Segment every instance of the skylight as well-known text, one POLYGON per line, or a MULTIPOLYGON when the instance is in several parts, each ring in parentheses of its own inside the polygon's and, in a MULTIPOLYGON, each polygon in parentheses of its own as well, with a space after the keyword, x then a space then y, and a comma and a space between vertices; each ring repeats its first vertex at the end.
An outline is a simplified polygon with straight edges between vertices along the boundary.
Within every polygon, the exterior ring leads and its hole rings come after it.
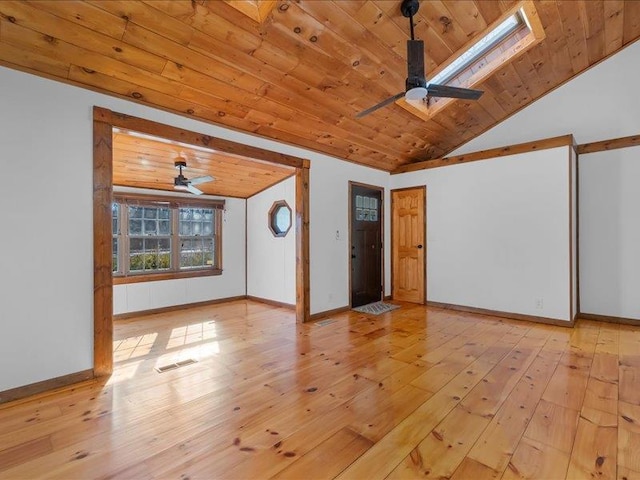
POLYGON ((522 26, 525 24, 522 11, 519 11, 508 17, 456 59, 438 74, 431 79, 430 83, 445 85, 468 68, 480 58, 484 56, 522 26))
MULTIPOLYGON (((484 89, 483 83, 493 75, 525 54, 532 48, 542 42, 546 36, 545 32, 536 9, 535 1, 529 0, 521 0, 513 9, 507 12, 494 23, 492 28, 478 34, 475 38, 475 43, 430 80, 434 84, 465 88, 484 89)), ((396 100, 396 104, 413 114, 427 121, 455 102, 454 98, 428 97, 423 100, 409 100, 403 97, 396 100)))

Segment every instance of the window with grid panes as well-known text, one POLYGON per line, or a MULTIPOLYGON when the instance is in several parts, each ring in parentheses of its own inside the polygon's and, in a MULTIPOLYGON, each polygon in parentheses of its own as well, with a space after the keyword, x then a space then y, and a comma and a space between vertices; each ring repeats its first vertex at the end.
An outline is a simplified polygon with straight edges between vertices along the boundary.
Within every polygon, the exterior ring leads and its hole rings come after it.
POLYGON ((179 215, 180 259, 180 269, 187 269, 201 268, 213 265, 215 241, 213 217, 214 215, 214 210, 205 208, 179 208, 179 215))
POLYGON ((191 200, 172 197, 168 198, 156 196, 145 199, 138 196, 117 195, 112 207, 113 249, 113 271, 115 277, 136 277, 136 281, 140 281, 146 275, 149 280, 154 280, 154 274, 164 274, 161 278, 169 278, 197 274, 220 274, 221 256, 218 238, 221 232, 221 218, 224 201, 191 200))
POLYGON ((128 244, 129 248, 128 269, 130 273, 170 270, 172 265, 171 258, 171 211, 169 207, 149 206, 128 206, 128 244))

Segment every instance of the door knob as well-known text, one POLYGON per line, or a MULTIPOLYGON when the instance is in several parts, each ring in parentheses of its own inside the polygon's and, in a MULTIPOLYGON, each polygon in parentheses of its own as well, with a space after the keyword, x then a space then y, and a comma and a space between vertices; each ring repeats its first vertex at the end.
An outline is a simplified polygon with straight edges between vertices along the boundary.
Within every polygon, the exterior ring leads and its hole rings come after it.
POLYGON ((421 244, 417 245, 417 247, 418 249, 422 249, 424 247, 422 246, 424 245, 421 244))

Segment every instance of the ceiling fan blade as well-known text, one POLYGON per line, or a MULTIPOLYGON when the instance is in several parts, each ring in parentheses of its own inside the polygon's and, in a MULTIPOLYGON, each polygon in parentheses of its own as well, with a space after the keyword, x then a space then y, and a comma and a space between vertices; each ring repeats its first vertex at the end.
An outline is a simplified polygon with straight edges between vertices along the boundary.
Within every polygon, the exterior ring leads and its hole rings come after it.
POLYGON ((424 55, 424 42, 421 40, 407 40, 407 61, 408 79, 410 83, 413 79, 413 83, 420 82, 421 79, 424 83, 425 76, 424 55))
POLYGON ((198 195, 204 194, 203 193, 203 192, 189 183, 186 185, 186 189, 193 194, 198 195))
POLYGON ((189 181, 192 185, 195 185, 208 182, 215 180, 215 178, 211 176, 207 175, 208 176, 203 176, 194 178, 189 181))
POLYGON ((427 84, 428 96, 440 97, 464 99, 473 100, 477 100, 483 93, 483 91, 471 89, 446 86, 447 85, 427 84))
POLYGON ((356 118, 361 118, 397 100, 405 95, 405 92, 401 92, 371 107, 356 114, 356 118))

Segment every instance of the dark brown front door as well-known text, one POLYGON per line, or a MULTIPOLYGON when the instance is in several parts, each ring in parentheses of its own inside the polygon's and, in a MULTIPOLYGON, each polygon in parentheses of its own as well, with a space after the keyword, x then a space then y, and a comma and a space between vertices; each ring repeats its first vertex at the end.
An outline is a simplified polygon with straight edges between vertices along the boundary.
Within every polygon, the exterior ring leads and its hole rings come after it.
POLYGON ((351 184, 350 206, 351 228, 350 236, 351 242, 351 306, 355 307, 382 300, 382 190, 355 184, 351 184))

